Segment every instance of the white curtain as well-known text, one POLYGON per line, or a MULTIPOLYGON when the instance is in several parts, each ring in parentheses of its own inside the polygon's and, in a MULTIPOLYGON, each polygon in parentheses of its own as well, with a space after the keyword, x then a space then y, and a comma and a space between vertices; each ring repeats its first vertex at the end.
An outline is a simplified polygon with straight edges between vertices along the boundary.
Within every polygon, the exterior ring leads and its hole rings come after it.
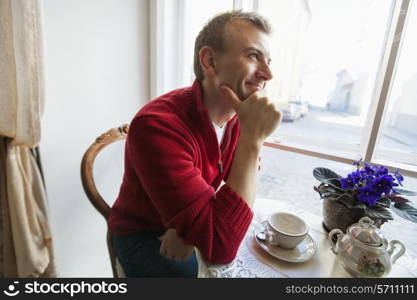
POLYGON ((36 147, 40 139, 40 119, 43 108, 43 86, 42 47, 40 5, 40 1, 34 0, 0 0, 0 197, 1 221, 0 225, 1 265, 0 271, 4 277, 55 277, 55 268, 51 234, 45 205, 46 197, 39 166, 30 149, 36 147))

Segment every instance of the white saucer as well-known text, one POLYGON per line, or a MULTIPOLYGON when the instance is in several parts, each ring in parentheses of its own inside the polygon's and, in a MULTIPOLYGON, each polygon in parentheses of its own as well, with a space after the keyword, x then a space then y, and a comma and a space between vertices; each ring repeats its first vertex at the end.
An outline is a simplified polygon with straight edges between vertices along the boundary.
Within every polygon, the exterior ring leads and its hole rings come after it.
POLYGON ((315 254, 316 250, 316 245, 312 237, 308 234, 303 242, 299 244, 296 248, 292 249, 285 249, 278 246, 272 245, 265 241, 258 238, 257 235, 265 229, 267 220, 255 225, 254 234, 254 238, 264 251, 277 258, 285 261, 290 262, 296 263, 303 262, 311 258, 315 254))

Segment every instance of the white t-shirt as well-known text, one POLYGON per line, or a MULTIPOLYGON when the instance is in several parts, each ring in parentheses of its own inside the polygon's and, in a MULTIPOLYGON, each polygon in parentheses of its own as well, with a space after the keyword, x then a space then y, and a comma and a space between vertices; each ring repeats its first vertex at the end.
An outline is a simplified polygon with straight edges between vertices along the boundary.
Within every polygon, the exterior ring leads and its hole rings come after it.
MULTIPOLYGON (((225 124, 221 127, 212 122, 215 129, 215 130, 218 140, 219 145, 220 145, 224 135, 225 129, 225 124)), ((224 183, 223 179, 217 190, 218 191, 225 182, 224 183)))
POLYGON ((224 135, 225 129, 225 124, 221 127, 217 125, 213 122, 212 121, 213 125, 214 129, 215 129, 218 140, 219 146, 221 143, 224 135))

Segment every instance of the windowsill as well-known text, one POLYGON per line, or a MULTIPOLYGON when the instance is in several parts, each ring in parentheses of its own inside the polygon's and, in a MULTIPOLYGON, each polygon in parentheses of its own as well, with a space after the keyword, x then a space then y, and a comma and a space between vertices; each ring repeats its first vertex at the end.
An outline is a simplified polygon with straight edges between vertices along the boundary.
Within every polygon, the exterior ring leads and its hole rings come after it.
POLYGON ((272 137, 267 140, 263 145, 270 147, 287 151, 294 152, 315 157, 323 158, 332 160, 344 163, 351 164, 356 160, 360 159, 359 155, 354 154, 359 152, 356 145, 349 145, 333 144, 329 142, 320 142, 316 141, 314 144, 310 142, 306 143, 299 141, 300 137, 272 137))
MULTIPOLYGON (((264 146, 282 150, 291 152, 335 161, 352 165, 356 161, 360 159, 360 157, 355 157, 353 148, 349 151, 343 148, 340 144, 334 146, 330 143, 311 145, 307 145, 293 141, 288 141, 286 138, 285 142, 279 138, 271 137, 264 142, 264 146), (335 146, 340 146, 339 148, 335 146)), ((403 164, 387 160, 375 159, 371 163, 383 165, 393 170, 399 169, 402 174, 407 176, 416 177, 417 179, 417 166, 407 164, 403 164)))

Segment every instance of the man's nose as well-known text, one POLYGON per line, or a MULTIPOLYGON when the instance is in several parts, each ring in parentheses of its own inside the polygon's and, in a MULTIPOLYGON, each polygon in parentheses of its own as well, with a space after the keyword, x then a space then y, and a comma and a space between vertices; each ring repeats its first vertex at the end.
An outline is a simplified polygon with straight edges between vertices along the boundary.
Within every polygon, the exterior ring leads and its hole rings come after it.
POLYGON ((263 80, 268 81, 272 79, 273 77, 272 71, 271 70, 268 64, 264 63, 260 66, 259 67, 257 72, 257 76, 262 78, 263 80))

